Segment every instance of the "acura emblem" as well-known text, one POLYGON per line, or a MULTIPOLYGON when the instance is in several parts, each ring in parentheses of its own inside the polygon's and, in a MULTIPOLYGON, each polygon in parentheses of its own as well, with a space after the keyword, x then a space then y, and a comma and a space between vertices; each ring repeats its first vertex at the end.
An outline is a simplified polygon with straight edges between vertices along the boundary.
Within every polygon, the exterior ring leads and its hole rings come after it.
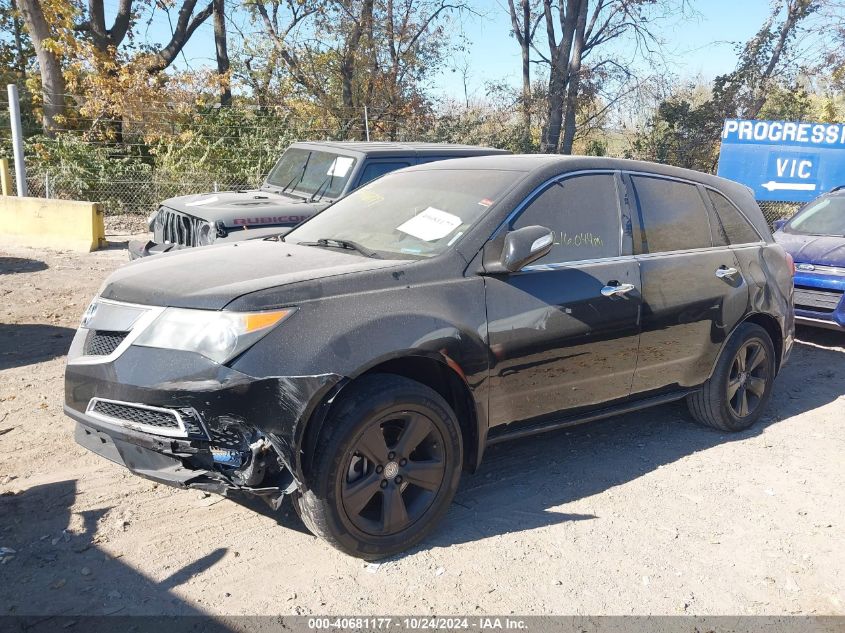
POLYGON ((81 327, 87 328, 89 324, 97 312, 98 304, 96 300, 93 300, 86 310, 83 316, 81 323, 81 327))

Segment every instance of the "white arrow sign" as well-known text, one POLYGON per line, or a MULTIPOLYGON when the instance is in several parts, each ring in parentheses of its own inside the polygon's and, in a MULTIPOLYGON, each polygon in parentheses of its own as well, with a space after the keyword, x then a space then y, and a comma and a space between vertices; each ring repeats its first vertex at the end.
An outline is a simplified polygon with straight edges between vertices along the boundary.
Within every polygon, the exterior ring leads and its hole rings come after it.
POLYGON ((786 183, 773 181, 769 181, 760 185, 770 191, 781 190, 808 191, 813 191, 816 189, 817 185, 813 183, 786 183))

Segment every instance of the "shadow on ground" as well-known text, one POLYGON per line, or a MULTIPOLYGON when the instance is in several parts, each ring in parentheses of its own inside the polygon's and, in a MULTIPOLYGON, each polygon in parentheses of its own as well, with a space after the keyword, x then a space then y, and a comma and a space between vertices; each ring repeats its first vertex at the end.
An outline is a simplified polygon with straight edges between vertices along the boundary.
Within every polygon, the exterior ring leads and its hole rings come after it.
POLYGON ((841 347, 845 347, 845 331, 839 331, 803 326, 797 326, 796 331, 797 345, 807 344, 830 348, 841 347))
POLYGON ((305 526, 296 512, 290 499, 284 499, 281 506, 278 510, 274 510, 263 500, 254 496, 243 495, 231 497, 231 500, 256 513, 271 519, 282 527, 296 531, 301 533, 310 535, 311 533, 305 526))
POLYGON ((36 272, 46 270, 48 267, 46 263, 42 261, 33 259, 14 257, 0 256, 0 275, 23 273, 36 272))
POLYGON ((464 542, 571 521, 591 520, 596 517, 549 510, 626 483, 691 454, 728 442, 741 441, 763 432, 770 425, 789 422, 789 418, 831 403, 845 393, 845 334, 817 329, 801 329, 792 357, 784 367, 775 384, 775 392, 764 417, 752 429, 734 434, 726 434, 694 424, 683 401, 572 428, 492 446, 486 452, 478 473, 465 476, 443 526, 418 549, 464 542), (806 381, 813 381, 812 389, 806 387, 806 381))
POLYGON ((0 323, 0 370, 40 363, 66 354, 75 333, 74 329, 44 324, 6 324, 0 323))
MULTIPOLYGON (((0 545, 15 549, 15 554, 3 564, 4 581, 0 585, 0 627, 5 630, 54 631, 73 626, 73 630, 95 631, 136 630, 155 630, 155 621, 115 617, 148 614, 164 616, 202 616, 206 615, 185 602, 171 590, 220 562, 228 550, 219 548, 176 571, 162 581, 156 582, 98 547, 96 537, 98 521, 109 511, 108 507, 81 512, 82 528, 76 522, 71 532, 71 511, 77 492, 75 481, 69 480, 34 487, 18 494, 0 496, 0 545), (86 616, 114 616, 102 619, 90 619, 86 616)), ((199 630, 228 631, 222 624, 207 619, 199 630)), ((167 626, 156 630, 172 630, 173 620, 159 623, 167 626)))

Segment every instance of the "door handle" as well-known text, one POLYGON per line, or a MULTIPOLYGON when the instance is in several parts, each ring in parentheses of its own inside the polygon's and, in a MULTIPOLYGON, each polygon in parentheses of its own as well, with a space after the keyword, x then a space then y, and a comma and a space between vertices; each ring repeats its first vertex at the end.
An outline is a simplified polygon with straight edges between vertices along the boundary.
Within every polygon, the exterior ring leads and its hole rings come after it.
POLYGON ((715 270, 715 276, 720 279, 731 278, 738 274, 739 271, 735 268, 731 267, 721 267, 715 270))
POLYGON ((635 289, 635 285, 628 283, 622 283, 624 284, 608 285, 604 286, 601 290, 601 294, 606 297, 621 296, 635 289))

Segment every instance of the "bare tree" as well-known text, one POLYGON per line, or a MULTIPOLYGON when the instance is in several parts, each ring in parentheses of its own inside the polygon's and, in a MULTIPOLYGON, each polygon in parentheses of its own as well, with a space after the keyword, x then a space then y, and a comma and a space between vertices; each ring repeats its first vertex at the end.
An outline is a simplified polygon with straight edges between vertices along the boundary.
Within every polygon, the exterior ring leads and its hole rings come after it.
POLYGON ((569 63, 578 15, 582 2, 586 4, 587 0, 561 0, 559 5, 549 0, 543 0, 543 15, 545 23, 547 43, 549 51, 548 57, 543 57, 549 66, 549 79, 547 113, 547 120, 541 143, 541 151, 548 153, 556 153, 558 149, 564 110, 564 96, 568 81, 569 63), (559 42, 556 33, 556 23, 560 24, 561 36, 559 42), (557 20, 554 16, 557 11, 557 20))
POLYGON ((311 16, 324 9, 324 3, 319 1, 279 0, 256 0, 247 5, 259 15, 265 33, 270 39, 276 52, 295 81, 302 86, 321 102, 325 103, 326 88, 317 77, 312 77, 302 63, 297 52, 289 40, 297 27, 311 16))
POLYGON ((540 21, 535 19, 530 0, 519 0, 519 10, 517 10, 514 0, 508 0, 508 4, 512 27, 512 31, 520 47, 521 53, 522 86, 521 105, 523 116, 523 123, 526 135, 530 133, 532 120, 531 111, 531 59, 530 52, 533 44, 535 31, 540 21))
MULTIPOLYGON (((564 121, 563 139, 561 145, 561 154, 571 154, 576 130, 576 120, 579 94, 581 85, 582 57, 585 47, 586 20, 588 12, 588 0, 582 0, 576 19, 576 26, 572 52, 568 70, 566 107, 564 121)), ((598 13, 593 13, 595 19, 598 13)))
MULTIPOLYGON (((198 0, 183 0, 170 41, 154 53, 146 67, 148 74, 157 74, 170 66, 182 50, 197 28, 211 16, 214 10, 214 1, 211 2, 198 12, 194 14, 198 0)), ((103 0, 88 0, 92 2, 96 2, 102 4, 103 0)), ((121 2, 131 2, 131 0, 121 0, 121 2)))
POLYGON ((769 19, 755 37, 747 43, 741 56, 740 71, 746 70, 745 79, 751 83, 750 105, 744 114, 747 118, 755 118, 765 104, 775 72, 786 52, 789 42, 795 37, 799 24, 813 13, 817 11, 822 3, 817 0, 783 0, 775 5, 769 19), (783 12, 785 17, 778 27, 775 22, 778 15, 783 12))
MULTIPOLYGON (((682 12, 686 4, 685 0, 542 0, 542 12, 531 19, 544 23, 546 51, 542 51, 537 37, 533 37, 530 46, 539 58, 539 62, 548 66, 549 72, 546 121, 542 135, 541 150, 547 152, 570 153, 578 131, 577 119, 584 94, 583 78, 589 75, 595 79, 613 77, 633 78, 632 61, 627 51, 651 61, 660 51, 660 43, 653 25, 657 19, 682 12), (609 45, 617 42, 616 50, 609 45)), ((619 85, 617 94, 626 95, 631 88, 619 85)), ((595 98, 599 93, 595 86, 591 86, 590 95, 595 98)), ((618 97, 610 95, 611 101, 616 101, 618 97)), ((515 11, 511 9, 512 25, 515 11)))
MULTIPOLYGON (((107 28, 105 21, 104 0, 88 0, 87 17, 75 27, 77 31, 88 36, 96 49, 107 56, 113 55, 124 41, 131 29, 133 21, 134 0, 119 0, 115 17, 111 26, 107 28)), ((145 68, 148 73, 156 74, 166 69, 176 58, 195 31, 214 11, 214 0, 194 15, 198 0, 183 0, 179 10, 178 17, 170 39, 166 44, 157 50, 153 50, 145 68)))

